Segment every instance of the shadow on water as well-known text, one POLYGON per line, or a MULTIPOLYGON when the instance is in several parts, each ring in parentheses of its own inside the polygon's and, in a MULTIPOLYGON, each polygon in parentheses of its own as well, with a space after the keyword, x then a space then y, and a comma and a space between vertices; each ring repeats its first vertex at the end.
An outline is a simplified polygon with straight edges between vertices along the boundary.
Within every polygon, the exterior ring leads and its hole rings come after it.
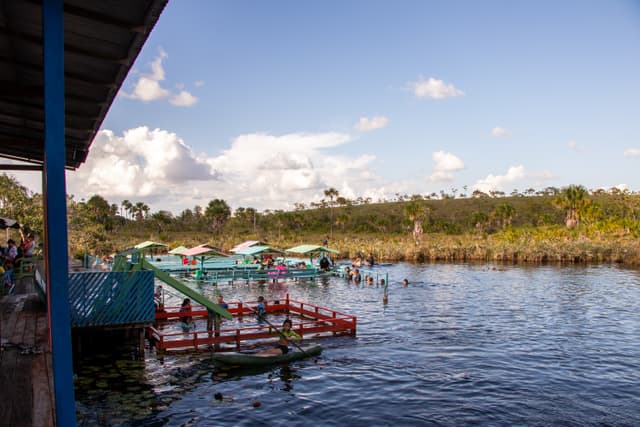
POLYGON ((221 366, 214 363, 211 369, 211 377, 212 383, 216 383, 233 380, 238 380, 248 376, 262 376, 266 375, 267 380, 272 383, 281 382, 280 389, 284 391, 289 391, 293 390, 293 382, 301 378, 297 371, 294 363, 290 363, 265 366, 253 366, 249 367, 231 366, 221 366))

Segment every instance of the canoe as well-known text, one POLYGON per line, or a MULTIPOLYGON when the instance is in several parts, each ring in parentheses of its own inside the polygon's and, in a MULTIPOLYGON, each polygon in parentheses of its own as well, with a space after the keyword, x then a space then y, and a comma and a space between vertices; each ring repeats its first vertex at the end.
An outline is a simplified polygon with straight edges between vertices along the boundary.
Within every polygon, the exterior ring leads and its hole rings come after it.
POLYGON ((252 366, 273 364, 289 362, 305 358, 305 357, 319 355, 322 351, 322 346, 318 344, 310 344, 312 345, 302 346, 303 352, 294 346, 290 348, 290 351, 286 354, 267 355, 258 353, 232 352, 216 352, 212 354, 212 359, 223 364, 242 365, 252 366))

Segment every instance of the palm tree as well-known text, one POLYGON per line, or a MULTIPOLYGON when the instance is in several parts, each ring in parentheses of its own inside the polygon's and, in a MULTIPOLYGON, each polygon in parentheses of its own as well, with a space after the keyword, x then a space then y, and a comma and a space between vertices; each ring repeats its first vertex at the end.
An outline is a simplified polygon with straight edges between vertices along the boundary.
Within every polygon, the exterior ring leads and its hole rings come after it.
POLYGON ((325 190, 324 191, 324 195, 330 199, 330 235, 331 239, 333 237, 332 233, 333 227, 333 212, 334 198, 336 198, 339 196, 339 192, 335 188, 331 187, 325 190))
POLYGON ((208 222, 209 220, 213 232, 217 234, 219 233, 226 222, 231 215, 231 209, 225 201, 221 199, 215 199, 210 201, 206 209, 204 215, 208 222))
POLYGON ((504 203, 495 208, 491 215, 496 218, 499 224, 503 229, 510 225, 513 217, 515 213, 515 209, 510 204, 504 203))
POLYGON ((413 222, 413 228, 412 235, 417 245, 423 233, 423 229, 422 225, 423 221, 427 218, 430 213, 430 208, 416 201, 412 202, 406 203, 403 209, 404 214, 410 222, 413 222))
POLYGON ((142 202, 138 202, 133 206, 132 210, 132 214, 135 215, 136 221, 141 221, 144 217, 145 207, 146 205, 142 202))
POLYGON ((128 217, 129 212, 132 206, 132 203, 127 199, 126 199, 121 202, 121 216, 128 217), (126 216, 123 214, 126 213, 126 216))
POLYGON ((472 217, 472 221, 474 226, 480 233, 484 232, 486 227, 489 220, 489 218, 487 214, 483 212, 475 212, 472 217))
POLYGON ((553 201, 554 206, 558 208, 566 211, 565 222, 567 228, 574 228, 578 226, 582 215, 584 211, 591 202, 591 200, 587 198, 588 192, 584 186, 578 185, 571 185, 562 189, 553 201))

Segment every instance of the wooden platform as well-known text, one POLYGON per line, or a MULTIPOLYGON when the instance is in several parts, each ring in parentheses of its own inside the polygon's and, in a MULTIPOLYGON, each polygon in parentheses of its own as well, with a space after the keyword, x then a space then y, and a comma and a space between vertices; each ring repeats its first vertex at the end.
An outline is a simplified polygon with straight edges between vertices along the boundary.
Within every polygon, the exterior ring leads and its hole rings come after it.
POLYGON ((48 343, 48 322, 45 304, 40 299, 34 288, 32 278, 26 277, 18 280, 13 295, 5 296, 0 300, 0 334, 1 340, 0 363, 0 425, 10 427, 47 427, 55 425, 53 388, 52 359, 48 343))

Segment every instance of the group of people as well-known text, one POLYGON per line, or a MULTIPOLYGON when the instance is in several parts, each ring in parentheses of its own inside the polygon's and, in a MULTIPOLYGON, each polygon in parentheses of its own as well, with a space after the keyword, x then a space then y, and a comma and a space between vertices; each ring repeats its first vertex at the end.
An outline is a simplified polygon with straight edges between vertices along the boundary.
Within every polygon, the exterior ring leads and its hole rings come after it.
POLYGON ((359 252, 356 257, 353 261, 352 263, 352 267, 356 268, 357 267, 367 266, 369 267, 374 266, 375 262, 373 254, 371 253, 365 258, 363 254, 359 252))
MULTIPOLYGON (((359 283, 363 281, 362 276, 358 268, 352 268, 348 266, 345 269, 345 277, 347 281, 352 281, 355 283, 359 283)), ((375 285, 375 279, 373 275, 369 275, 365 274, 364 279, 364 283, 371 285, 375 285)), ((385 286, 385 279, 380 279, 380 285, 385 286)))
POLYGON ((32 257, 36 246, 34 233, 29 232, 25 233, 21 227, 20 231, 22 238, 19 246, 12 238, 8 239, 6 247, 0 247, 0 285, 8 289, 11 294, 15 285, 14 272, 14 268, 20 266, 24 259, 32 257))
POLYGON ((345 269, 346 277, 347 281, 352 281, 356 283, 361 283, 362 279, 360 272, 358 268, 351 268, 347 266, 345 269))
MULTIPOLYGON (((186 314, 180 318, 181 326, 184 331, 189 331, 195 329, 195 324, 191 315, 190 315, 193 309, 190 298, 185 298, 182 303, 179 312, 186 314)), ((224 300, 223 294, 218 294, 216 300, 217 298, 217 305, 226 310, 227 310, 229 306, 224 300)), ((161 285, 156 289, 156 304, 158 303, 157 294, 159 288, 161 293, 162 291, 161 285)))
MULTIPOLYGON (((286 354, 289 350, 288 345, 290 340, 301 340, 301 336, 292 330, 292 320, 288 318, 283 321, 281 330, 278 330, 279 338, 275 348, 266 350, 261 353, 266 354, 286 354)), ((193 309, 190 298, 185 298, 182 303, 179 311, 185 315, 180 318, 182 331, 190 331, 195 329, 195 324, 191 315, 193 309)), ((257 305, 253 311, 259 321, 263 321, 267 312, 266 307, 266 302, 263 296, 259 296, 257 305)), ((223 295, 217 294, 217 303, 221 308, 228 309, 228 305, 224 300, 223 295)), ((159 287, 161 292, 161 287, 159 287)))

